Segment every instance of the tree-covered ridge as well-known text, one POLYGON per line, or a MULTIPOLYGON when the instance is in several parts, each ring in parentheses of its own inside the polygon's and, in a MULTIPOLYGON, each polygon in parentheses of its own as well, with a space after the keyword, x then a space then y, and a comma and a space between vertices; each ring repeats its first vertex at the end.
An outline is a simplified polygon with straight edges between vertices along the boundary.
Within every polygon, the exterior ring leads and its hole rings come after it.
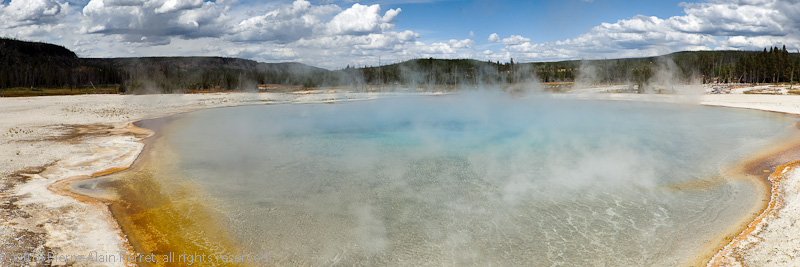
POLYGON ((76 54, 70 50, 62 46, 38 42, 29 42, 13 39, 0 38, 0 49, 8 51, 15 51, 23 55, 29 56, 50 57, 50 58, 55 57, 72 58, 74 59, 78 58, 76 54))
POLYGON ((329 71, 297 63, 260 63, 255 61, 235 58, 211 57, 152 57, 130 58, 79 58, 71 51, 61 46, 0 38, 0 89, 13 88, 83 88, 113 85, 121 92, 137 93, 180 92, 188 90, 254 90, 258 84, 314 85, 319 83, 329 71))
POLYGON ((748 83, 787 82, 800 80, 800 58, 797 53, 790 53, 784 48, 775 47, 761 51, 685 51, 654 57, 596 60, 577 60, 554 62, 514 63, 513 59, 507 63, 481 61, 464 59, 454 60, 418 59, 380 67, 365 67, 360 69, 366 83, 399 83, 404 84, 426 82, 441 84, 512 83, 533 79, 537 79, 542 82, 571 82, 580 81, 600 83, 646 83, 656 79, 669 79, 674 82, 688 82, 695 79, 700 79, 704 82, 748 83))
POLYGON ((42 43, 27 42, 10 39, 0 39, 0 88, 15 87, 19 87, 60 86, 74 79, 71 69, 75 67, 79 59, 73 52, 61 46, 42 43))
POLYGON ((183 92, 190 90, 255 90, 260 85, 292 85, 284 88, 298 89, 329 86, 347 86, 355 88, 373 88, 378 85, 413 87, 440 85, 483 85, 523 83, 527 81, 593 83, 632 83, 641 85, 668 80, 672 82, 688 82, 692 81, 744 83, 787 82, 800 80, 800 56, 783 48, 774 47, 758 51, 702 51, 680 52, 654 57, 596 60, 580 60, 527 63, 481 61, 470 59, 417 59, 381 66, 349 66, 343 69, 331 71, 298 63, 261 63, 246 59, 215 57, 153 57, 131 58, 79 58, 71 51, 61 46, 0 38, 0 89, 11 88, 92 88, 101 86, 117 88, 121 92, 134 93, 183 92))

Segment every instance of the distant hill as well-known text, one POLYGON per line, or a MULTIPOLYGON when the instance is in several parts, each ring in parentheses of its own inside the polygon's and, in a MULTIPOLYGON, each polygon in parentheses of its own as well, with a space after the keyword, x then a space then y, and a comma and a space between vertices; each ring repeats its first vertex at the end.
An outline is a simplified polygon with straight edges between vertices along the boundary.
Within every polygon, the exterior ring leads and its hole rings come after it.
POLYGON ((61 46, 43 43, 31 42, 0 38, 0 88, 84 88, 105 85, 116 86, 120 92, 135 93, 180 92, 187 90, 255 90, 259 84, 315 85, 321 83, 311 81, 323 79, 330 71, 298 63, 261 63, 247 59, 215 57, 149 57, 127 58, 78 58, 74 52, 61 46))
POLYGON ((80 64, 80 59, 71 51, 61 46, 43 43, 27 42, 10 39, 0 39, 0 88, 17 87, 59 86, 71 78, 71 70, 80 64), (63 80, 59 77, 66 77, 63 80))
POLYGON ((308 73, 329 72, 325 69, 311 66, 300 63, 294 62, 287 62, 285 63, 258 63, 259 70, 270 72, 276 72, 283 71, 293 73, 308 73))
POLYGON ((57 57, 74 59, 78 58, 75 53, 62 46, 52 44, 35 42, 29 42, 11 39, 4 39, 0 38, 0 51, 7 52, 12 52, 22 56, 35 57, 43 57, 52 58, 57 57))
POLYGON ((745 83, 786 82, 800 80, 800 58, 784 48, 768 48, 761 51, 685 51, 654 57, 526 63, 481 61, 472 59, 417 59, 381 66, 353 66, 333 71, 297 63, 262 63, 246 59, 215 57, 150 57, 128 58, 81 58, 62 46, 0 38, 0 90, 7 88, 93 88, 100 85, 116 88, 119 92, 132 93, 183 92, 190 90, 255 90, 259 84, 295 85, 287 88, 307 88, 323 86, 349 86, 361 88, 378 85, 483 85, 517 83, 534 80, 545 82, 637 83, 641 85, 666 79, 677 82, 700 79, 705 82, 741 82, 745 83))
POLYGON ((480 61, 469 59, 418 59, 377 67, 366 67, 357 69, 366 83, 401 84, 429 83, 442 84, 477 84, 516 83, 535 79, 543 82, 637 83, 641 85, 659 80, 668 80, 672 82, 687 82, 691 80, 700 80, 704 82, 759 83, 771 83, 795 81, 800 80, 800 56, 795 53, 790 53, 784 48, 773 47, 759 51, 684 51, 653 57, 589 60, 575 60, 552 62, 515 63, 512 58, 509 62, 480 61))

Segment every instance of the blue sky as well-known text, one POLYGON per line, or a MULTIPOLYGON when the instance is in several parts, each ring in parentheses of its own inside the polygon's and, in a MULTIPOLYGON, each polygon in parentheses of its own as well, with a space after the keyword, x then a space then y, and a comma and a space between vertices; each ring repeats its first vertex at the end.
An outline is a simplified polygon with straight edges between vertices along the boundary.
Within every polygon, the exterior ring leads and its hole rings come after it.
POLYGON ((681 14, 683 9, 679 4, 684 1, 644 1, 618 0, 589 2, 577 0, 549 1, 521 1, 502 0, 498 1, 442 1, 427 3, 389 4, 388 8, 402 8, 405 15, 396 22, 398 29, 407 29, 426 33, 423 39, 439 40, 457 39, 469 37, 469 32, 473 31, 477 36, 489 36, 492 32, 503 36, 514 34, 528 36, 535 42, 552 42, 574 37, 603 22, 615 22, 620 19, 627 19, 639 14, 648 16, 669 17, 681 14))
POLYGON ((651 56, 686 50, 759 50, 765 47, 786 45, 791 51, 800 48, 800 1, 774 0, 704 0, 686 1, 576 0, 550 1, 478 0, 462 1, 432 0, 372 0, 366 1, 312 0, 0 0, 0 36, 60 44, 85 57, 182 56, 218 56, 246 58, 264 62, 282 62, 293 61, 333 69, 351 65, 373 65, 417 58, 470 58, 505 62, 513 58, 518 62, 651 56))

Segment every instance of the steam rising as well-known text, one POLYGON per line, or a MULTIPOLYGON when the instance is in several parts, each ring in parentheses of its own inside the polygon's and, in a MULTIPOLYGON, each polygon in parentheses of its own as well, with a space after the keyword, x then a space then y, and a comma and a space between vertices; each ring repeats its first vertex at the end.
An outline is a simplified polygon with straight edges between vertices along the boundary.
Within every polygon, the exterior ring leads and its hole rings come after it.
POLYGON ((607 61, 581 61, 575 78, 573 90, 577 92, 619 92, 649 94, 667 94, 698 97, 703 94, 701 75, 697 74, 696 70, 692 72, 684 71, 676 64, 670 55, 651 58, 649 62, 618 63, 614 65, 607 61), (609 73, 620 69, 630 69, 626 76, 622 79, 617 75, 609 73), (686 76, 687 72, 692 74, 686 76))
POLYGON ((182 155, 180 169, 226 204, 229 226, 245 246, 255 252, 269 251, 272 263, 278 265, 557 265, 675 265, 695 251, 722 228, 743 214, 757 193, 744 183, 727 183, 705 191, 667 191, 666 185, 717 175, 722 165, 751 151, 754 140, 766 139, 785 127, 779 119, 766 119, 747 112, 723 112, 709 108, 629 103, 561 100, 540 96, 514 99, 503 93, 475 92, 443 97, 411 97, 328 105, 286 105, 242 107, 198 112, 181 119, 181 127, 166 136, 182 155))

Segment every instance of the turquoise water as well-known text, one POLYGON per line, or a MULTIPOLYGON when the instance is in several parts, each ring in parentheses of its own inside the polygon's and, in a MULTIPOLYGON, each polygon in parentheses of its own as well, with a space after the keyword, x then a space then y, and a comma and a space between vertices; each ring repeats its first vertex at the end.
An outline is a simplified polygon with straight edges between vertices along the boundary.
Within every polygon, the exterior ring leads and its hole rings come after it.
POLYGON ((220 205, 226 225, 244 247, 256 253, 267 252, 275 265, 457 265, 500 266, 606 265, 615 266, 676 265, 694 255, 712 238, 745 214, 759 196, 752 184, 731 179, 705 189, 673 190, 668 186, 692 180, 718 178, 725 166, 762 147, 794 123, 784 116, 762 112, 684 105, 553 99, 545 97, 513 99, 500 94, 472 93, 456 96, 399 98, 332 104, 252 106, 206 110, 190 114, 178 120, 164 138, 181 157, 177 166, 191 182, 202 186, 220 205))

